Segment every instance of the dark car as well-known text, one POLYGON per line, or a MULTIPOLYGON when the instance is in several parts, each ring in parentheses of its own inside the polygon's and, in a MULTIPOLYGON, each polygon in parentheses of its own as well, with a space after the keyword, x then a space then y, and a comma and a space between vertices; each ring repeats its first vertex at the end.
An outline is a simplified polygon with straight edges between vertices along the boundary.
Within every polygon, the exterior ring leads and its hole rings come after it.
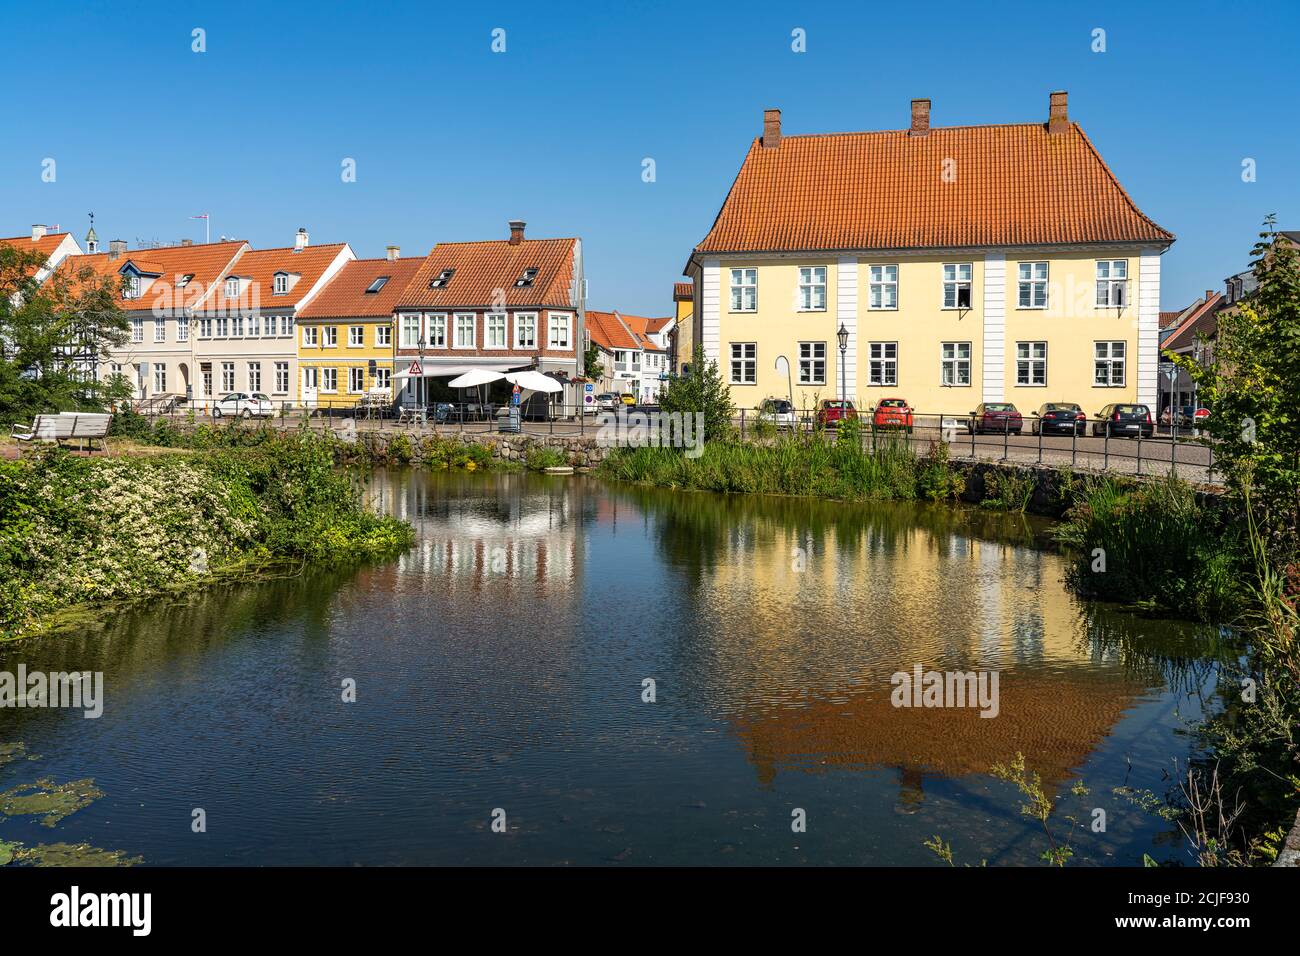
POLYGON ((1099 420, 1093 423, 1093 432, 1095 436, 1105 435, 1109 437, 1120 436, 1149 438, 1153 435, 1154 425, 1149 408, 1145 405, 1117 403, 1105 406, 1095 417, 1099 420))
POLYGON ((1036 418, 1031 427, 1032 434, 1062 433, 1082 435, 1086 434, 1086 416, 1080 405, 1069 403, 1048 403, 1039 407, 1035 414, 1036 418))
POLYGON ((967 422, 968 433, 975 434, 987 432, 1021 434, 1023 425, 1021 414, 1012 403, 980 403, 972 413, 967 422))
POLYGON ((821 401, 815 416, 816 425, 823 428, 830 427, 836 427, 841 420, 852 419, 857 419, 858 415, 854 402, 834 399, 826 399, 821 401))

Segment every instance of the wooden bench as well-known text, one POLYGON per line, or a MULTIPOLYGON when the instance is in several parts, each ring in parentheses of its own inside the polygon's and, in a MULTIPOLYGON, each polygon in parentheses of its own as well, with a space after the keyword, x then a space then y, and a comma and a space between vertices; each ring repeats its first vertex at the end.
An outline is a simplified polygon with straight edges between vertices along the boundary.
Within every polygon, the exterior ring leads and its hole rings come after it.
POLYGON ((64 441, 75 439, 81 441, 83 447, 97 439, 101 442, 101 448, 106 451, 106 439, 112 416, 107 413, 64 412, 56 414, 38 415, 28 430, 15 425, 11 432, 12 437, 20 441, 45 441, 60 444, 64 441))

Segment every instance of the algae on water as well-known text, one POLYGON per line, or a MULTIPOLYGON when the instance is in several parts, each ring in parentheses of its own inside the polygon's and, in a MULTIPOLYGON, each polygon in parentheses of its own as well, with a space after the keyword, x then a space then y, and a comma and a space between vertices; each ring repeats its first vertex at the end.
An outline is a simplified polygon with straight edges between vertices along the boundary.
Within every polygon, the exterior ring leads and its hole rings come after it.
POLYGON ((43 826, 52 827, 66 817, 90 804, 104 795, 90 778, 58 784, 50 777, 43 777, 32 783, 20 784, 0 794, 0 812, 7 816, 30 815, 43 815, 41 822, 43 826))

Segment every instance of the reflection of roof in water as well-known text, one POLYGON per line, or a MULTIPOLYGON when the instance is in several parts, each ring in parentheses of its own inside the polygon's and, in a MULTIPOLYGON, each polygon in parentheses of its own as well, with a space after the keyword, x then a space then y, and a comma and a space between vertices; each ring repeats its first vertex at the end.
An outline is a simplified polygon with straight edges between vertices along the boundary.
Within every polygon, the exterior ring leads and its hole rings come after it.
POLYGON ((763 784, 771 782, 779 771, 823 772, 830 769, 859 769, 878 766, 949 777, 988 773, 993 764, 1007 764, 1021 751, 1029 769, 1040 774, 1046 784, 1059 784, 1088 757, 1145 688, 1140 683, 1112 674, 1089 679, 1086 675, 1002 670, 1000 676, 998 717, 981 718, 977 708, 895 708, 891 702, 887 683, 882 690, 834 700, 799 693, 749 709, 732 719, 763 784))

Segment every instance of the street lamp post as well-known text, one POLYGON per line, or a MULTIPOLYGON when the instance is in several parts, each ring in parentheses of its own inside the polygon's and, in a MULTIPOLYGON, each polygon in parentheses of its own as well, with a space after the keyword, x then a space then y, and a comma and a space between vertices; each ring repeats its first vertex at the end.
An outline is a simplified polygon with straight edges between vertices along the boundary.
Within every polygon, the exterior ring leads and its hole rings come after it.
POLYGON ((417 347, 419 356, 420 374, 418 385, 418 401, 421 408, 427 406, 423 372, 426 340, 422 333, 417 340, 417 347))
POLYGON ((842 402, 847 402, 845 370, 845 357, 847 348, 849 333, 845 326, 842 322, 837 332, 837 337, 840 356, 840 360, 839 364, 841 384, 841 393, 840 397, 842 402))

